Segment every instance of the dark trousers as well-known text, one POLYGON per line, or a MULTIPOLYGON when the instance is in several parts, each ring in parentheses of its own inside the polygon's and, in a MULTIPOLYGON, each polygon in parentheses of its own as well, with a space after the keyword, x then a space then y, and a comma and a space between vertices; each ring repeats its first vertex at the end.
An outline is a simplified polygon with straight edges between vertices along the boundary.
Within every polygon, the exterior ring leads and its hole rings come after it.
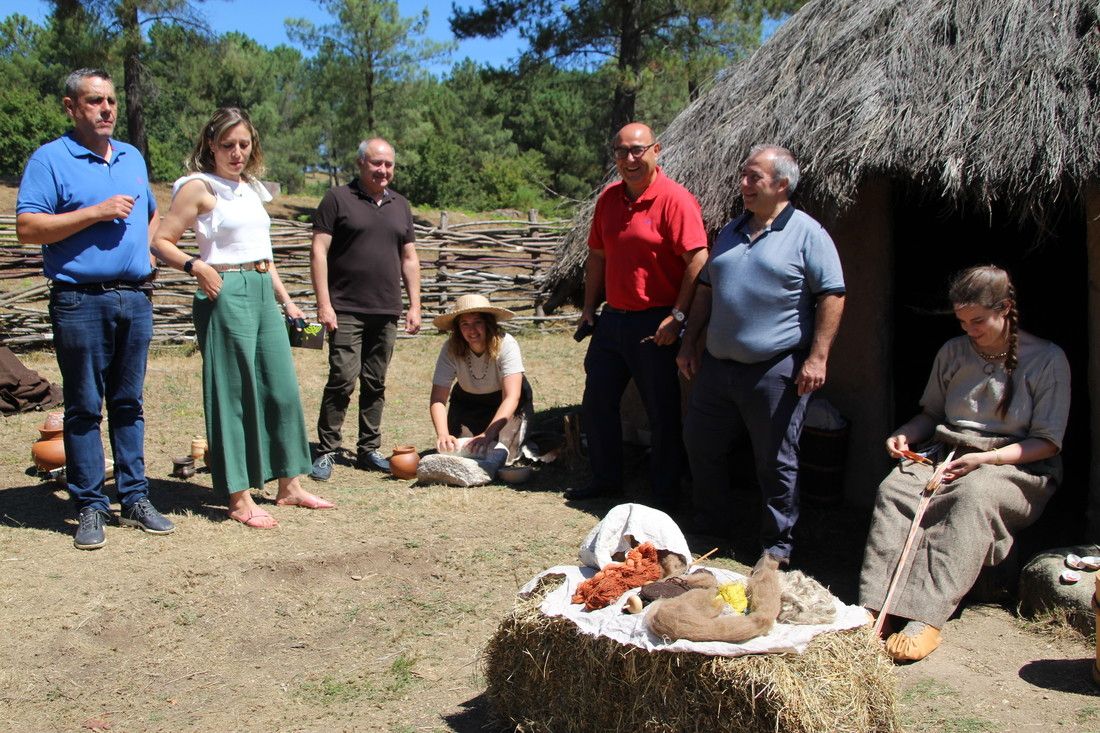
POLYGON ((62 379, 65 409, 64 436, 68 489, 79 510, 90 507, 109 512, 110 504, 104 491, 105 465, 100 429, 104 401, 108 416, 109 438, 115 464, 115 481, 120 502, 125 509, 148 494, 143 448, 144 440, 143 391, 149 345, 152 337, 152 304, 147 292, 131 289, 90 291, 55 289, 51 296, 49 310, 53 328, 53 344, 62 379))
POLYGON ((329 335, 329 377, 322 396, 318 426, 318 453, 334 452, 341 447, 341 429, 357 378, 359 383, 359 433, 356 452, 360 460, 381 446, 381 422, 385 399, 385 378, 396 340, 397 316, 348 313, 337 313, 337 330, 329 335))
POLYGON ((680 343, 663 346, 642 339, 653 335, 670 310, 663 307, 634 312, 623 312, 604 307, 597 324, 584 361, 586 376, 582 410, 594 486, 604 489, 620 489, 623 481, 623 459, 620 405, 622 396, 630 379, 634 379, 649 420, 651 432, 650 470, 653 498, 658 507, 669 508, 676 504, 684 461, 684 451, 681 433, 680 387, 675 359, 680 343))
POLYGON ((759 363, 749 364, 717 359, 707 351, 695 378, 684 429, 684 439, 693 476, 698 512, 713 511, 706 498, 719 496, 730 489, 729 457, 735 442, 747 434, 752 446, 757 477, 763 497, 761 548, 777 557, 789 557, 792 547, 791 534, 799 513, 798 472, 798 445, 809 396, 799 396, 794 379, 804 359, 804 355, 787 353, 759 363))
MULTIPOLYGON (((477 394, 466 392, 456 382, 451 391, 448 404, 448 432, 454 436, 461 436, 463 427, 468 429, 472 435, 478 435, 487 429, 503 400, 503 391, 499 390, 488 394, 477 394)), ((533 391, 527 378, 523 375, 519 402, 514 415, 525 416, 529 421, 533 416, 533 391)))

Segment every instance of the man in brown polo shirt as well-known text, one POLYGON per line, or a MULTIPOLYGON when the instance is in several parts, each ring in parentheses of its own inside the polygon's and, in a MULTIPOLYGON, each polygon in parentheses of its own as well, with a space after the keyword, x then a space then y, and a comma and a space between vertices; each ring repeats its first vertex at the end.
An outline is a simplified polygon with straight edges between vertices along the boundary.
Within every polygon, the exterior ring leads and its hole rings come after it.
POLYGON ((402 311, 401 281, 410 300, 404 330, 411 335, 419 332, 421 317, 419 261, 414 244, 413 220, 407 199, 388 188, 394 175, 395 155, 391 144, 377 137, 361 143, 358 150, 359 177, 347 184, 328 190, 319 205, 314 218, 311 261, 311 276, 316 295, 319 319, 329 332, 329 378, 322 397, 318 427, 318 448, 310 477, 323 482, 331 477, 333 460, 341 445, 341 429, 357 376, 359 381, 359 434, 356 449, 356 465, 359 469, 388 471, 389 465, 379 450, 381 442, 380 424, 384 405, 385 376, 395 343, 397 323, 402 311))

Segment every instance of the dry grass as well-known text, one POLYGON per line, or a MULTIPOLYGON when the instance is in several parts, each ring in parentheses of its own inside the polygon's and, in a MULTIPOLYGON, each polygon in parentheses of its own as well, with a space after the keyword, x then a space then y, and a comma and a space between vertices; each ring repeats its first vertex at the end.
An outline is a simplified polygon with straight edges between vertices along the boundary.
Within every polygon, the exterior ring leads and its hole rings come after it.
MULTIPOLYGON (((564 503, 559 491, 584 477, 584 467, 549 466, 518 490, 499 485, 467 489, 425 488, 339 465, 331 483, 313 486, 340 506, 332 513, 267 506, 282 522, 274 532, 255 532, 227 520, 205 472, 186 482, 168 478, 172 456, 187 452, 191 436, 202 432, 200 358, 177 349, 153 354, 147 382, 147 459, 153 499, 180 527, 171 537, 155 537, 111 525, 105 549, 82 553, 71 548, 72 510, 65 493, 24 474, 42 414, 15 415, 0 424, 0 554, 0 718, 9 730, 209 731, 482 731, 489 719, 480 654, 512 609, 516 589, 546 567, 575 561, 577 545, 611 502, 564 503)), ((930 674, 966 691, 966 702, 1009 731, 1040 721, 1067 731, 1096 730, 1092 722, 1077 722, 1093 699, 1066 684, 1081 669, 1087 680, 1093 650, 1018 631, 1007 618, 969 615, 948 625, 946 647, 921 665, 899 671, 899 680, 918 691, 898 704, 906 719, 938 721, 961 715, 954 700, 920 694, 919 682, 930 674), (1037 685, 1018 676, 1025 660, 1036 660, 1052 681, 1037 685), (1006 697, 1021 708, 1004 715, 1006 697)), ((427 384, 441 340, 435 336, 398 340, 383 427, 385 448, 402 441, 428 447, 427 384)), ((519 335, 540 416, 552 423, 581 400, 583 350, 564 333, 519 335)), ((806 566, 850 602, 860 546, 858 523, 846 539, 838 534, 849 510, 808 511, 803 515, 806 566)), ((307 422, 314 423, 326 370, 323 352, 295 352, 307 422)), ((758 676, 762 706, 774 683, 788 684, 791 671, 813 678, 822 672, 790 662, 758 676)), ((626 500, 644 501, 644 461, 632 460, 626 500)), ((33 353, 23 359, 52 380, 58 377, 52 353, 33 353)), ((688 536, 697 555, 712 549, 715 538, 688 536)), ((724 544, 718 565, 738 569, 724 544)), ((943 730, 937 722, 913 730, 943 730)))
MULTIPOLYGON (((71 509, 64 493, 23 474, 42 414, 16 415, 0 422, 0 440, 11 448, 0 453, 0 589, 8 632, 0 649, 0 718, 16 730, 74 730, 101 720, 123 730, 383 730, 440 728, 444 712, 462 718, 461 705, 477 697, 482 686, 475 667, 478 651, 508 607, 515 589, 540 569, 575 558, 575 547, 594 519, 563 504, 557 490, 570 474, 550 466, 519 492, 497 484, 468 490, 423 488, 342 466, 318 492, 338 502, 337 512, 315 512, 269 507, 282 523, 276 532, 255 532, 227 520, 205 472, 186 482, 168 478, 171 456, 185 453, 192 435, 202 433, 200 358, 175 351, 152 357, 147 384, 147 460, 154 502, 174 518, 178 532, 162 538, 109 526, 107 547, 87 554, 71 549, 71 509)), ((428 385, 440 339, 400 340, 392 367, 385 423, 385 446, 407 442, 429 446, 428 385)), ((556 370, 532 368, 530 375, 540 410, 576 403, 583 375, 575 368, 556 370)), ((295 351, 308 424, 314 422, 325 373, 323 352, 295 351)), ((567 339, 526 334, 521 339, 530 364, 559 364, 581 359, 567 339)), ((24 360, 53 380, 58 377, 52 355, 38 352, 24 360)))

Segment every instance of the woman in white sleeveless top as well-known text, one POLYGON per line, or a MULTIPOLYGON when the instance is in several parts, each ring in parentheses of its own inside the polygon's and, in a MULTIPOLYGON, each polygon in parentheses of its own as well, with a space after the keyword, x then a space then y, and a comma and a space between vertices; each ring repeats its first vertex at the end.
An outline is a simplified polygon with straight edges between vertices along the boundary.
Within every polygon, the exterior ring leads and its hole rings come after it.
POLYGON ((258 136, 246 114, 237 108, 220 108, 206 124, 187 164, 191 173, 175 182, 171 207, 156 233, 153 246, 162 260, 196 278, 198 286, 193 302, 193 316, 203 361, 204 410, 209 447, 209 463, 215 489, 228 494, 229 517, 254 529, 274 529, 278 521, 255 503, 249 489, 262 487, 266 481, 278 478, 277 505, 319 509, 333 508, 333 504, 302 489, 299 476, 312 468, 294 364, 280 307, 289 318, 301 318, 303 313, 293 302, 275 270, 270 239, 270 220, 262 204, 272 198, 258 180, 263 161, 258 136), (194 230, 200 254, 191 256, 178 249, 177 242, 188 227, 194 230))

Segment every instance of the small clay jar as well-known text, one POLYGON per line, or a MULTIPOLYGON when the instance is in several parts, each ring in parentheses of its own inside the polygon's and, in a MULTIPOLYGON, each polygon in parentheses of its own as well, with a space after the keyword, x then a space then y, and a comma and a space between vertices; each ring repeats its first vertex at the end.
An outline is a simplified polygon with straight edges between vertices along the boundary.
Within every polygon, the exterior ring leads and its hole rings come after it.
POLYGON ((389 458, 391 474, 396 478, 401 479, 411 479, 416 477, 419 460, 419 456, 414 446, 410 445, 398 445, 393 448, 393 453, 389 458))
POLYGON ((59 431, 51 437, 41 439, 32 444, 31 455, 35 466, 41 471, 48 472, 62 467, 66 464, 63 436, 63 432, 59 431))
POLYGON ((191 457, 195 462, 202 461, 205 463, 207 458, 208 444, 205 438, 200 436, 196 436, 191 440, 190 453, 191 457))

